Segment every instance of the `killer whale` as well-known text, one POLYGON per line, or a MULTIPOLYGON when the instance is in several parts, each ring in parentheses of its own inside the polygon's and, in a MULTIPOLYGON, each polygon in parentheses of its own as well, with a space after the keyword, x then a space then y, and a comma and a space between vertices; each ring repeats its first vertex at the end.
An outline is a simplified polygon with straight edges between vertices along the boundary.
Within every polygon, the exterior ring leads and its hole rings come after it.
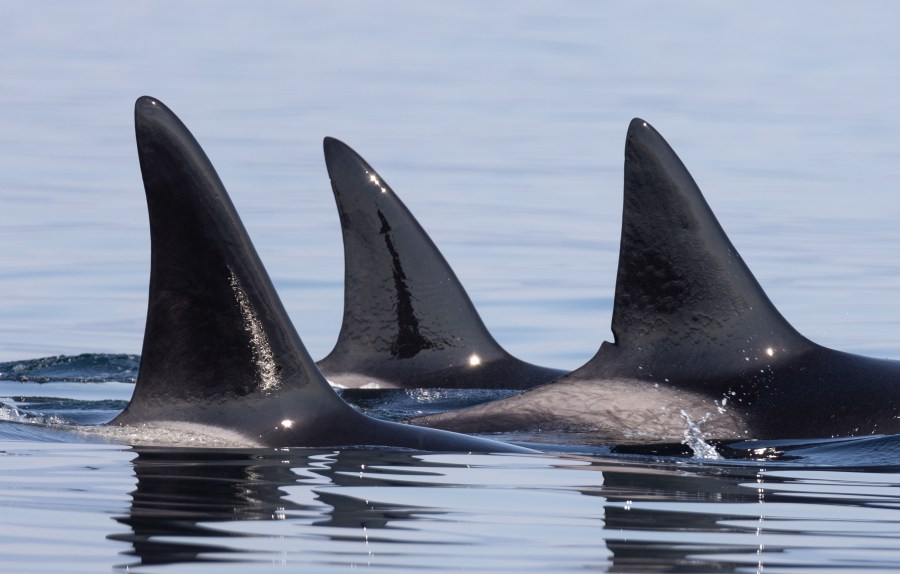
POLYGON ((775 308, 722 229, 688 170, 662 136, 646 122, 636 118, 629 126, 625 147, 623 220, 612 323, 613 342, 604 342, 590 361, 566 376, 516 396, 460 410, 414 419, 413 423, 465 432, 517 431, 531 428, 589 432, 600 440, 680 439, 687 424, 702 421, 705 435, 717 439, 831 437, 900 432, 900 362, 854 355, 822 347, 797 332, 775 308))
POLYGON ((329 447, 369 445, 439 451, 533 452, 495 441, 374 419, 359 412, 343 401, 327 383, 300 340, 226 191, 207 156, 183 123, 160 101, 144 95, 135 104, 136 139, 149 214, 151 238, 151 266, 148 307, 141 362, 133 396, 126 408, 108 424, 188 428, 240 436, 251 445, 279 447, 329 447))
POLYGON ((343 318, 338 339, 332 351, 316 363, 330 381, 342 387, 413 388, 527 389, 557 378, 567 371, 534 365, 515 358, 499 345, 488 331, 463 287, 443 256, 413 215, 386 182, 359 154, 337 139, 325 138, 323 146, 326 163, 341 223, 345 258, 345 290, 343 318))

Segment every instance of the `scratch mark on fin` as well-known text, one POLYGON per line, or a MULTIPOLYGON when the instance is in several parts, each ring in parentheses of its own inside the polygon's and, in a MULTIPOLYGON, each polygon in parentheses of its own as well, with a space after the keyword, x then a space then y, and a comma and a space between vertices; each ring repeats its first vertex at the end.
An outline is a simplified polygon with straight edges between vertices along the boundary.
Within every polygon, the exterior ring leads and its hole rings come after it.
POLYGON ((279 369, 274 359, 274 355, 265 332, 242 287, 233 270, 229 266, 230 284, 234 292, 235 298, 240 308, 246 330, 250 335, 250 340, 259 378, 259 389, 264 392, 268 392, 278 389, 281 384, 278 374, 279 369))

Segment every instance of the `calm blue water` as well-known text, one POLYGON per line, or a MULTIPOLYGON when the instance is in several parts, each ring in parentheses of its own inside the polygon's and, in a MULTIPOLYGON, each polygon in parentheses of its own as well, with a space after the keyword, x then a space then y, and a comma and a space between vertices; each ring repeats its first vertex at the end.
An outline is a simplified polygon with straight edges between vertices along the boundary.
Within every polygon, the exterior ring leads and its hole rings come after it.
MULTIPOLYGON (((0 5, 0 361, 16 363, 52 355, 140 353, 150 256, 146 211, 133 137, 132 105, 142 93, 161 98, 188 124, 218 169, 299 331, 314 357, 326 355, 337 334, 341 315, 342 259, 339 228, 321 154, 321 137, 338 136, 365 156, 405 201, 448 258, 497 340, 522 359, 563 368, 579 367, 608 336, 619 232, 622 152, 626 125, 636 115, 653 123, 684 159, 727 232, 779 309, 803 334, 830 347, 900 359, 900 204, 895 195, 900 174, 899 9, 890 3, 761 2, 739 10, 719 3, 463 2, 441 5, 410 2, 267 3, 264 7, 165 2, 133 5, 111 2, 0 5)), ((700 461, 685 446, 657 452, 620 452, 606 446, 575 454, 524 457, 466 457, 411 453, 133 449, 100 436, 60 430, 61 422, 99 423, 124 405, 131 387, 121 382, 75 383, 72 379, 126 381, 131 375, 93 364, 50 384, 4 382, 0 441, 0 562, 7 571, 98 571, 143 563, 145 572, 284 570, 423 570, 792 571, 898 569, 900 510, 897 441, 891 437, 816 445, 740 445, 719 450, 729 461, 700 461)))

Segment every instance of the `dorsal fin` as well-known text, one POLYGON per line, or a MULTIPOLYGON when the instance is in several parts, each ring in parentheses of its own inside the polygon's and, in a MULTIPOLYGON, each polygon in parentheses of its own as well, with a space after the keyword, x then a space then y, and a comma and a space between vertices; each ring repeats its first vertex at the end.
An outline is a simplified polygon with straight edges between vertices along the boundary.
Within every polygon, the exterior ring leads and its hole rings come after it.
POLYGON ((615 345, 605 344, 592 362, 594 367, 609 374, 685 381, 697 385, 725 370, 745 369, 759 361, 772 362, 785 354, 799 352, 813 345, 795 330, 777 311, 729 240, 685 166, 660 134, 644 120, 634 119, 629 126, 625 149, 623 222, 612 325, 615 345))
POLYGON ((520 452, 528 449, 479 438, 383 421, 364 415, 347 404, 335 393, 308 354, 287 315, 235 209, 207 156, 181 121, 159 101, 143 96, 135 105, 137 143, 147 199, 151 232, 151 273, 148 313, 140 370, 131 403, 111 424, 126 425, 172 421, 232 431, 255 444, 280 447, 308 446, 379 445, 430 450, 520 452))
POLYGON ((325 138, 324 145, 326 162, 341 221, 345 256, 345 292, 343 321, 338 340, 332 352, 318 363, 327 376, 339 384, 358 386, 369 380, 378 384, 405 387, 527 388, 553 379, 562 372, 525 363, 509 355, 490 335, 457 277, 432 241, 396 194, 369 164, 348 146, 334 138, 325 138))
POLYGON ((151 239, 151 271, 147 319, 140 370, 132 403, 116 422, 128 423, 133 410, 162 410, 179 401, 221 401, 240 396, 278 393, 282 388, 301 389, 314 394, 334 394, 308 354, 289 319, 233 205, 208 158, 184 124, 160 101, 143 96, 135 104, 136 138, 149 212, 151 239))

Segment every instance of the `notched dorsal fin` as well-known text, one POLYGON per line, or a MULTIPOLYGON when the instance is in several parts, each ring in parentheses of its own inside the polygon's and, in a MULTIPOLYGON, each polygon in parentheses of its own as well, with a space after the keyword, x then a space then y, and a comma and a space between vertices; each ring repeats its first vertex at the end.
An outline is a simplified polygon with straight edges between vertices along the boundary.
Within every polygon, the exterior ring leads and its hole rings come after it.
POLYGON ((135 103, 135 119, 137 144, 149 213, 151 237, 151 271, 147 319, 140 370, 132 404, 122 416, 125 423, 134 403, 146 407, 170 405, 180 400, 224 400, 238 396, 277 393, 284 387, 316 393, 318 388, 333 394, 302 344, 287 315, 235 209, 211 163, 184 124, 160 101, 144 96, 135 103))
POLYGON ((548 381, 562 372, 525 363, 509 355, 490 335, 457 277, 432 241, 400 199, 371 166, 347 145, 333 138, 325 138, 324 145, 326 162, 341 222, 345 257, 345 295, 342 327, 335 348, 319 364, 328 376, 352 375, 337 383, 358 386, 369 381, 403 387, 492 387, 525 388, 548 381))
POLYGON ((612 325, 616 345, 605 345, 597 356, 597 366, 603 369, 604 358, 610 363, 609 369, 623 375, 653 374, 658 377, 675 377, 701 382, 705 372, 735 366, 738 354, 743 364, 753 359, 776 360, 780 354, 801 351, 811 345, 777 311, 725 234, 687 169, 661 135, 644 120, 634 119, 629 126, 625 150, 623 223, 612 325))

